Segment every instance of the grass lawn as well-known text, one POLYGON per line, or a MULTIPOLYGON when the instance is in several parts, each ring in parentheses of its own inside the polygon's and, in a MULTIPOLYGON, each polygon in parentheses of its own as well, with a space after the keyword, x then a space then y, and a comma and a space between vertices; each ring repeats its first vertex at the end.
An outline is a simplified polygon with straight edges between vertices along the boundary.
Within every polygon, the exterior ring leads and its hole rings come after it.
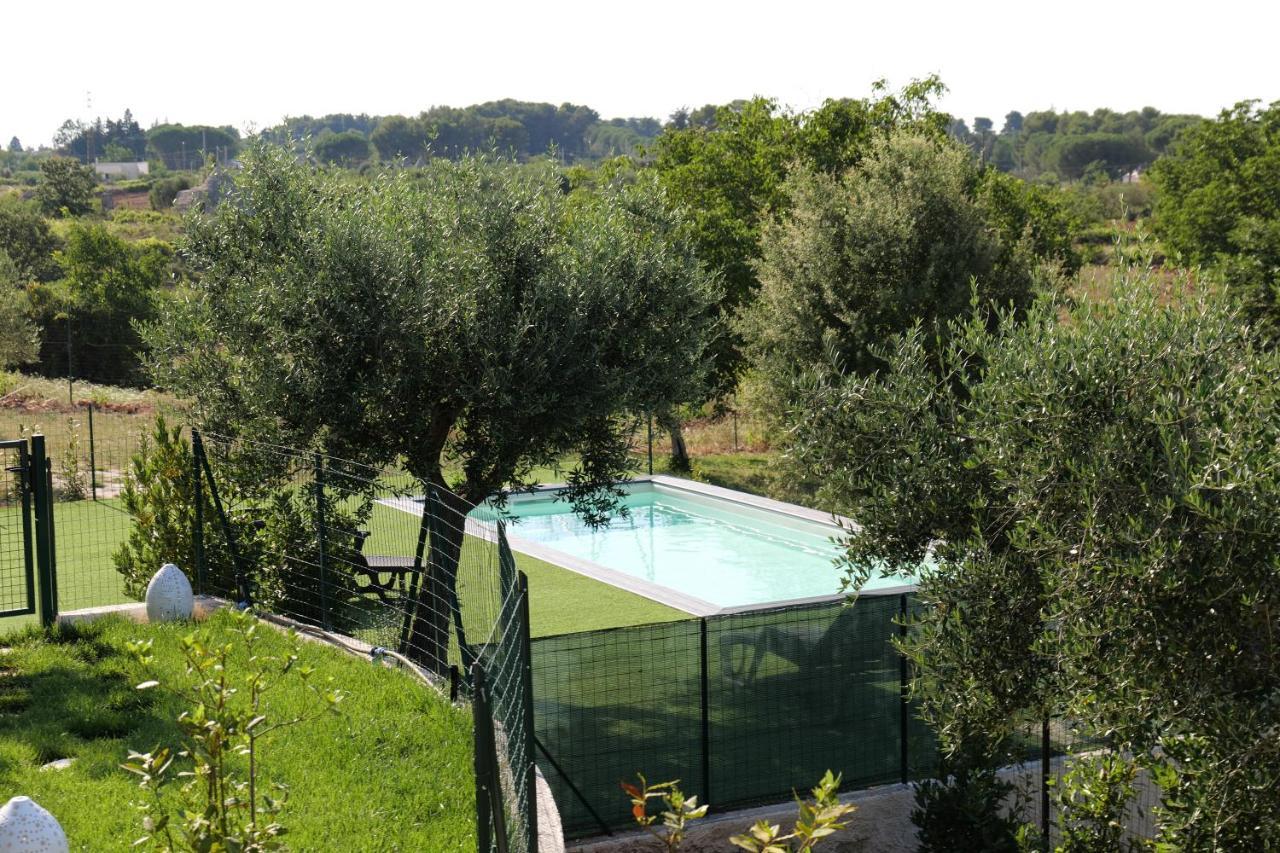
MULTIPOLYGON (((119 499, 55 503, 59 608, 63 611, 128 601, 111 557, 129 535, 133 521, 121 508, 119 499)), ((547 563, 517 553, 517 565, 528 575, 531 593, 530 610, 533 636, 673 620, 688 617, 681 611, 547 563)), ((414 554, 418 521, 410 514, 380 504, 375 505, 368 528, 373 532, 365 551, 371 554, 414 554)), ((20 580, 20 517, 16 507, 0 508, 0 597, 4 607, 19 606, 18 597, 26 594, 20 580)), ((20 617, 7 620, 6 628, 35 623, 35 617, 20 617)), ((474 556, 478 569, 485 569, 492 555, 474 556)), ((469 547, 477 551, 484 547, 479 541, 469 547)))
MULTIPOLYGON (((46 634, 32 629, 0 639, 0 791, 30 796, 60 819, 74 850, 126 850, 142 834, 139 814, 132 806, 142 795, 132 777, 118 767, 131 748, 143 751, 180 742, 175 720, 184 705, 162 689, 140 693, 133 686, 148 678, 175 684, 185 679, 178 641, 193 629, 189 623, 145 626, 112 620, 46 634), (128 640, 153 637, 155 663, 145 670, 125 651, 128 640), (76 759, 67 770, 40 770, 43 764, 66 756, 76 759)), ((316 669, 314 678, 335 683, 348 692, 340 715, 325 716, 270 736, 261 757, 266 780, 288 785, 291 794, 279 821, 289 830, 284 840, 295 850, 403 851, 475 849, 470 717, 403 673, 378 667, 319 644, 303 643, 300 661, 316 669)), ((314 704, 294 682, 286 682, 267 696, 269 719, 285 719, 314 704)), ((263 629, 262 650, 277 655, 288 646, 283 634, 263 629)), ((206 624, 221 642, 239 638, 217 614, 206 624)))

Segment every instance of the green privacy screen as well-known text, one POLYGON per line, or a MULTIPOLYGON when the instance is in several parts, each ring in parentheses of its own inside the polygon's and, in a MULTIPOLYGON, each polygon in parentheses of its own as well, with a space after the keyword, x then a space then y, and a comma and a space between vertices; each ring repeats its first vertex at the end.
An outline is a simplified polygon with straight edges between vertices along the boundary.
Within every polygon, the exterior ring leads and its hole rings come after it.
POLYGON ((630 825, 629 805, 618 784, 642 771, 650 781, 680 780, 684 790, 719 808, 790 798, 793 791, 807 791, 828 768, 843 774, 845 789, 899 781, 931 771, 935 752, 931 737, 902 698, 903 662, 892 646, 904 609, 914 605, 905 595, 865 596, 850 606, 839 602, 761 610, 676 622, 534 639, 532 651, 536 731, 543 749, 539 763, 554 792, 568 836, 580 837, 630 825))

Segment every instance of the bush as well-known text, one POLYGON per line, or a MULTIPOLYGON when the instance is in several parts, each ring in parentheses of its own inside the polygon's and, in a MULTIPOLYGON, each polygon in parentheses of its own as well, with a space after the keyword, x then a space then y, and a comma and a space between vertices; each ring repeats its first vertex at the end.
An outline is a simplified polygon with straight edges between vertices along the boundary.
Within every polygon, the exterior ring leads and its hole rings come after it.
POLYGON ((910 817, 919 830, 920 853, 954 853, 958 851, 983 851, 987 853, 1017 853, 1021 849, 1020 836, 1023 832, 1022 825, 1003 809, 1003 803, 1014 791, 1014 785, 999 779, 994 768, 961 768, 943 778, 926 780, 916 785, 915 806, 910 817))
POLYGON ((49 280, 57 277, 59 270, 52 256, 59 243, 52 233, 48 223, 34 206, 21 200, 15 195, 0 195, 0 251, 6 252, 16 268, 19 280, 49 280))
POLYGON ((156 181, 151 188, 149 194, 150 204, 153 210, 158 211, 172 207, 174 200, 180 191, 191 188, 192 183, 189 177, 185 175, 175 175, 156 181))
POLYGON ((1135 764, 1114 753, 1104 753, 1097 756, 1079 758, 1072 761, 1070 769, 1061 779, 1058 799, 1060 811, 1061 844, 1056 848, 1056 853, 1135 853, 1143 847, 1134 840, 1127 838, 1124 830, 1127 807, 1134 796, 1138 770, 1135 764))
POLYGON ((97 185, 96 177, 91 169, 70 158, 54 157, 46 160, 41 164, 41 179, 36 192, 36 197, 42 211, 47 215, 58 217, 65 216, 80 216, 91 212, 93 208, 93 194, 97 185))
MULTIPOLYGON (((193 533, 195 522, 194 484, 191 445, 183 438, 181 426, 170 428, 163 416, 158 416, 150 437, 144 435, 125 479, 121 500, 133 523, 129 536, 112 557, 116 569, 123 577, 126 594, 141 600, 152 576, 165 563, 175 563, 186 572, 196 590, 204 591, 197 582, 193 533)), ((206 589, 229 590, 234 588, 234 570, 225 549, 210 547, 205 549, 206 589)), ((205 541, 210 542, 215 511, 206 488, 204 509, 205 541)))

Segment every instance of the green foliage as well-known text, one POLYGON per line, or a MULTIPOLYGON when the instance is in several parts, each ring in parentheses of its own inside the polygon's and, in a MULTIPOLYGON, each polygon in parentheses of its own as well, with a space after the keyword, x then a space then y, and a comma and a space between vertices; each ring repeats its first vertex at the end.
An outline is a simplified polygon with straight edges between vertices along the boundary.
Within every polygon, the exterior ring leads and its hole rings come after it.
MULTIPOLYGON (((80 424, 72 418, 67 418, 67 433, 68 439, 58 459, 58 482, 60 498, 65 501, 73 501, 82 500, 89 496, 90 485, 87 477, 81 466, 81 449, 80 424)), ((96 476, 96 472, 89 472, 89 476, 96 476)))
POLYGON ((999 779, 993 767, 961 765, 946 768, 938 779, 928 779, 915 786, 915 805, 910 816, 918 831, 920 853, 950 853, 961 850, 989 853, 1016 853, 1023 849, 1020 843, 1021 825, 1004 807, 1005 800, 1014 793, 1013 785, 999 779))
POLYGON ((902 131, 873 143, 863 162, 840 178, 800 169, 787 182, 789 216, 766 227, 762 238, 761 289, 758 301, 745 315, 743 327, 752 354, 771 393, 773 405, 786 407, 797 374, 833 363, 861 375, 884 364, 875 350, 887 337, 920 322, 925 328, 921 338, 931 344, 946 331, 948 319, 967 312, 972 298, 1021 310, 1030 303, 1036 282, 1037 250, 1061 245, 1029 203, 1040 201, 1000 177, 990 179, 975 198, 982 176, 966 150, 955 144, 902 131))
MULTIPOLYGON (((126 594, 141 601, 153 575, 164 563, 174 563, 186 572, 194 587, 198 587, 193 532, 195 528, 195 499, 191 449, 179 426, 170 427, 163 416, 158 416, 150 436, 143 434, 137 451, 133 456, 121 495, 123 508, 133 521, 128 538, 110 558, 122 578, 126 594)), ((212 527, 214 509, 207 490, 204 494, 207 548, 205 554, 210 588, 230 590, 233 570, 224 548, 214 546, 212 527)))
POLYGON ((148 150, 170 168, 185 169, 203 165, 204 157, 202 153, 222 149, 233 156, 238 150, 240 143, 238 131, 231 127, 215 127, 199 125, 186 126, 179 124, 162 124, 148 129, 146 133, 148 150))
POLYGON ((75 223, 68 228, 65 248, 55 256, 66 277, 57 287, 42 287, 33 291, 34 313, 44 332, 44 349, 41 354, 41 370, 50 375, 66 375, 68 335, 77 354, 74 367, 76 377, 122 385, 139 383, 142 379, 139 357, 143 345, 134 323, 145 322, 154 316, 173 250, 158 241, 127 242, 113 235, 102 223, 75 223))
POLYGON ((698 806, 696 796, 685 797, 679 786, 679 780, 650 785, 642 774, 636 774, 640 782, 638 786, 623 782, 620 786, 631 798, 633 816, 638 824, 653 836, 670 853, 677 851, 684 839, 689 823, 705 816, 708 809, 707 805, 698 806), (658 815, 648 815, 648 801, 658 799, 664 810, 658 815), (654 828, 660 816, 662 820, 662 832, 654 828))
MULTIPOLYGON (((151 680, 138 685, 139 690, 166 688, 190 706, 177 717, 184 741, 181 751, 158 746, 148 753, 131 752, 124 769, 140 777, 140 787, 151 796, 144 806, 144 835, 134 845, 147 844, 158 850, 223 851, 264 851, 285 849, 280 837, 286 832, 276 819, 286 801, 287 789, 277 784, 272 794, 262 790, 262 740, 275 732, 303 724, 323 713, 336 713, 345 693, 313 682, 314 668, 299 664, 298 638, 293 634, 289 649, 278 655, 268 654, 257 639, 261 627, 252 613, 233 612, 227 617, 237 636, 234 642, 219 643, 208 630, 194 633, 181 640, 189 684, 175 687, 151 680), (263 698, 289 679, 295 679, 315 697, 312 710, 284 719, 270 719, 263 698), (176 777, 187 779, 180 786, 181 805, 169 806, 168 786, 176 777), (246 670, 238 676, 232 663, 233 653, 247 655, 246 670), (173 766, 178 758, 191 760, 192 770, 178 774, 173 766), (242 778, 236 766, 240 758, 248 764, 242 778)), ((130 643, 130 650, 145 666, 153 663, 151 639, 130 643)))
POLYGON ((0 249, 0 369, 7 369, 32 362, 38 358, 39 346, 39 331, 30 318, 30 304, 21 280, 21 273, 3 249, 0 249))
POLYGON ((435 163, 417 182, 399 174, 354 186, 297 164, 282 152, 261 148, 250 152, 237 189, 239 202, 192 226, 189 254, 200 275, 196 299, 173 303, 163 322, 150 328, 158 379, 195 400, 200 417, 219 431, 279 437, 296 446, 320 442, 336 456, 382 464, 401 458, 419 480, 442 483, 445 452, 454 454, 463 473, 453 490, 475 503, 575 449, 582 455, 570 478, 583 500, 608 492, 626 464, 624 414, 695 394, 710 331, 706 308, 715 292, 651 184, 569 199, 549 175, 483 159, 435 163))
MULTIPOLYGON (((784 183, 795 162, 817 172, 836 175, 859 162, 874 140, 903 125, 936 135, 940 133, 940 117, 931 103, 945 88, 934 77, 912 83, 897 93, 888 93, 882 81, 874 85, 872 98, 829 100, 811 114, 792 114, 780 109, 775 100, 759 98, 720 107, 708 106, 694 116, 681 116, 652 145, 653 166, 673 202, 688 212, 687 226, 702 260, 722 276, 726 291, 716 310, 726 320, 753 301, 759 286, 758 270, 763 226, 771 215, 785 213, 792 201, 784 183)), ((734 390, 743 367, 742 342, 735 334, 722 338, 714 353, 713 391, 721 395, 734 390)))
POLYGON ((58 241, 51 231, 49 225, 34 205, 20 201, 16 195, 0 195, 0 251, 6 253, 16 267, 17 277, 12 283, 22 284, 31 279, 47 280, 57 276, 57 266, 53 261, 53 252, 58 246, 58 241))
POLYGON ((344 132, 326 134, 317 139, 313 148, 315 156, 322 162, 347 166, 355 166, 369 159, 373 152, 370 144, 363 134, 355 130, 349 130, 344 132))
POLYGON ((145 156, 146 134, 127 108, 120 119, 103 119, 97 116, 92 123, 84 123, 69 119, 64 122, 55 135, 54 142, 60 153, 87 163, 96 158, 105 161, 128 161, 141 160, 145 156))
POLYGON ((152 210, 159 211, 172 207, 174 201, 179 192, 192 186, 191 179, 185 175, 174 175, 155 181, 149 192, 149 199, 152 210))
MULTIPOLYGON (((605 122, 591 108, 567 103, 559 105, 505 99, 459 108, 438 105, 416 117, 389 116, 376 120, 367 137, 383 161, 415 160, 431 157, 459 158, 474 152, 493 151, 522 160, 554 155, 567 162, 576 162, 584 159, 631 154, 637 145, 657 135, 660 129, 656 120, 615 118, 605 122)), ((335 127, 332 120, 325 125, 337 134, 349 126, 335 127)), ((290 129, 294 139, 299 139, 297 127, 290 129)))
MULTIPOLYGON (((855 806, 840 803, 838 797, 841 778, 828 770, 812 792, 812 799, 807 801, 796 798, 798 815, 791 832, 783 834, 779 826, 760 820, 746 833, 731 837, 730 841, 735 847, 756 853, 804 853, 816 847, 820 842, 846 827, 843 819, 855 811, 855 806)), ((637 774, 640 785, 621 783, 622 790, 630 797, 634 819, 670 853, 678 851, 686 836, 690 823, 705 816, 709 806, 698 805, 696 796, 686 797, 679 787, 679 780, 649 785, 643 774, 637 774), (659 800, 663 809, 659 814, 648 814, 650 800, 659 800), (662 821, 662 830, 656 828, 659 817, 662 821)))
POLYGON ((1269 641, 1280 605, 1280 473, 1274 464, 1280 433, 1280 354, 1260 348, 1228 296, 1205 289, 1173 297, 1148 271, 1133 269, 1118 274, 1112 302, 1063 306, 1042 298, 1019 325, 1005 312, 993 328, 983 312, 952 326, 942 351, 933 353, 917 328, 880 351, 885 367, 872 377, 832 375, 811 379, 798 398, 793 453, 800 468, 821 483, 824 501, 863 525, 845 541, 850 584, 855 587, 873 570, 915 570, 928 553, 934 565, 920 575, 923 615, 902 645, 917 665, 917 692, 947 751, 960 751, 980 732, 993 758, 1021 721, 1056 709, 1113 738, 1114 747, 1171 776, 1176 794, 1160 817, 1166 838, 1190 839, 1184 849, 1245 848, 1277 843, 1276 803, 1265 780, 1280 773, 1280 755, 1270 734, 1280 722, 1280 666, 1269 641))
POLYGON ((81 216, 93 210, 93 196, 97 183, 92 169, 71 158, 53 157, 41 162, 41 179, 36 191, 36 199, 42 211, 47 215, 58 217, 69 216, 81 216))
POLYGON ((855 806, 838 802, 838 793, 841 777, 828 770, 818 784, 812 790, 812 801, 804 801, 797 796, 798 817, 790 833, 782 834, 779 825, 760 820, 746 833, 729 838, 733 845, 750 853, 801 853, 812 850, 824 839, 845 828, 844 818, 856 810, 855 806))
POLYGON ((1185 132, 1204 120, 1194 115, 1163 114, 1151 107, 1146 108, 1121 114, 1105 108, 1092 113, 1040 111, 1025 114, 1010 112, 998 137, 962 129, 954 134, 1002 171, 1012 172, 1029 179, 1050 175, 1052 182, 1081 179, 1088 173, 1114 178, 1133 169, 1145 167, 1174 146, 1185 132))
POLYGON ((1135 785, 1138 769, 1135 763, 1113 752, 1106 752, 1099 755, 1082 757, 1071 761, 1070 768, 1060 781, 1059 800, 1061 842, 1055 849, 1057 853, 1116 853, 1143 849, 1140 843, 1127 837, 1124 829, 1126 813, 1136 792, 1135 785))
POLYGON ((1152 170, 1159 193, 1155 223, 1157 235, 1185 262, 1220 265, 1228 283, 1245 295, 1251 317, 1273 338, 1280 338, 1280 101, 1265 109, 1250 100, 1222 112, 1216 120, 1197 125, 1182 135, 1180 144, 1152 170))

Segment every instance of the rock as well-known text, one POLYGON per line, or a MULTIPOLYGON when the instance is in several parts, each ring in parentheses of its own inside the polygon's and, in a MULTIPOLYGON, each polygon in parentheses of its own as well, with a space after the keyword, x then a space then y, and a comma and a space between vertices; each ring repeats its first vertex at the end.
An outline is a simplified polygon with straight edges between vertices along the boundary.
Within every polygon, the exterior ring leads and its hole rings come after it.
POLYGON ((56 770, 61 770, 69 768, 73 763, 75 759, 68 757, 55 760, 42 765, 41 771, 56 770))
POLYGON ((0 811, 0 853, 69 853, 68 841, 64 832, 52 814, 27 797, 19 796, 11 799, 0 811))
POLYGON ((190 583, 183 571, 173 563, 163 565, 150 582, 145 597, 147 614, 149 622, 159 622, 190 619, 193 611, 194 599, 190 583))

